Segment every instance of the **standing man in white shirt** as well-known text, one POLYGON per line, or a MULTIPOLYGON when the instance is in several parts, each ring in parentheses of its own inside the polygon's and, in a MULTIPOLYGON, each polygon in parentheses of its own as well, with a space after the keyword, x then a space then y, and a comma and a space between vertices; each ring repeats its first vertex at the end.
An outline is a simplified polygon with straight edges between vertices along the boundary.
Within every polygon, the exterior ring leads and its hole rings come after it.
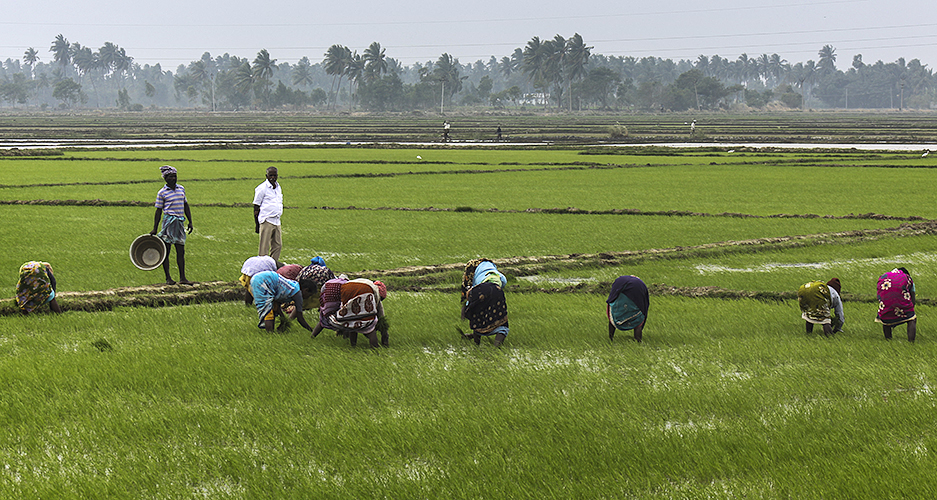
POLYGON ((256 187, 253 202, 255 225, 255 232, 260 234, 259 251, 260 256, 270 255, 278 264, 282 246, 281 224, 280 220, 283 210, 283 199, 281 187, 277 181, 278 176, 277 168, 271 166, 266 169, 266 181, 256 187))

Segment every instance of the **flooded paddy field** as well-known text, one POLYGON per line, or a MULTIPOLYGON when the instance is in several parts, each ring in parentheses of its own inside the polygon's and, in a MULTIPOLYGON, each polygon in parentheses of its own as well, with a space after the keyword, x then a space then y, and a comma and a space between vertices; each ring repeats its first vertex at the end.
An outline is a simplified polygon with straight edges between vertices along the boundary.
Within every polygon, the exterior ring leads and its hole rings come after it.
MULTIPOLYGON (((118 117, 113 131, 61 122, 62 137, 90 147, 29 148, 28 144, 56 144, 55 127, 26 122, 20 131, 37 134, 0 159, 0 202, 7 222, 0 227, 0 278, 9 292, 0 297, 0 374, 5 384, 0 437, 0 498, 81 497, 181 498, 261 498, 275 493, 310 498, 477 498, 494 495, 522 498, 780 498, 925 497, 937 490, 935 443, 928 420, 935 407, 937 336, 933 321, 937 275, 937 160, 909 139, 922 135, 928 114, 916 119, 888 116, 909 142, 893 149, 844 137, 847 119, 815 133, 834 149, 814 150, 793 135, 767 137, 771 116, 751 123, 773 146, 759 148, 735 135, 701 149, 606 143, 600 138, 606 117, 542 124, 493 149, 480 134, 451 149, 434 142, 437 117, 419 117, 409 130, 333 116, 335 127, 308 117, 268 117, 271 127, 220 117, 192 117, 193 137, 184 134, 185 123, 132 124, 138 117, 118 117), (391 347, 373 352, 327 332, 314 339, 296 325, 286 333, 262 333, 237 281, 241 262, 258 251, 249 203, 267 165, 278 165, 285 196, 283 261, 302 265, 321 255, 335 272, 387 282, 391 347), (175 165, 191 205, 195 229, 186 242, 188 271, 196 286, 163 285, 160 271, 139 271, 128 260, 132 238, 152 228, 160 165, 175 165), (506 275, 510 333, 501 349, 461 339, 459 286, 466 260, 490 257, 506 275), (888 342, 875 320, 877 275, 899 265, 910 269, 917 287, 919 325, 916 343, 907 343, 902 326, 888 342), (612 280, 629 273, 647 282, 652 300, 642 343, 606 333, 605 301, 612 280), (846 327, 831 339, 805 332, 795 293, 806 280, 842 278, 846 327), (12 300, 18 265, 36 259, 53 263, 64 313, 21 316, 12 300), (371 145, 382 130, 394 142, 411 133, 419 144, 371 145)), ((679 143, 683 117, 669 116, 657 136, 650 116, 627 123, 650 141, 679 143)), ((377 117, 389 123, 409 117, 377 117)))

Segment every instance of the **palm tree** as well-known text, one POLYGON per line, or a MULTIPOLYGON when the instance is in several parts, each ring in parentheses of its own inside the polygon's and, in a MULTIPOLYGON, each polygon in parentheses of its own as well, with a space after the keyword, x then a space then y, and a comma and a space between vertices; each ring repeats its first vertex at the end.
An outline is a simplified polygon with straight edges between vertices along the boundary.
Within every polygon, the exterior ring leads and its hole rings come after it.
MULTIPOLYGON (((545 95, 552 75, 550 73, 551 65, 553 61, 550 60, 554 52, 554 44, 552 40, 542 41, 536 35, 527 44, 523 50, 523 57, 521 65, 521 71, 527 75, 528 82, 531 83, 534 89, 545 95)), ((546 105, 546 99, 543 104, 546 105)))
POLYGON ((208 68, 203 60, 199 60, 191 63, 188 68, 188 72, 192 77, 195 81, 201 84, 208 80, 210 74, 208 68))
POLYGON ((572 107, 572 102, 571 83, 575 80, 579 80, 585 77, 586 73, 586 69, 592 46, 585 46, 583 39, 577 32, 566 43, 566 50, 567 54, 566 59, 567 92, 569 96, 569 110, 571 113, 572 107))
POLYGON ((545 62, 543 44, 538 36, 534 36, 526 45, 523 50, 523 57, 521 65, 522 72, 528 76, 528 80, 538 80, 542 79, 545 62))
POLYGON ((202 88, 207 95, 212 105, 212 111, 214 111, 214 88, 213 73, 211 67, 206 63, 205 59, 201 59, 190 64, 188 68, 188 73, 191 78, 192 84, 197 88, 202 88))
POLYGON ((754 59, 750 59, 747 55, 747 53, 742 53, 733 64, 733 76, 739 84, 744 84, 750 80, 753 75, 754 59))
POLYGON ((400 74, 403 70, 403 66, 401 64, 398 60, 394 58, 389 57, 386 58, 387 66, 387 73, 390 74, 396 75, 400 74))
POLYGON ((253 61, 252 70, 254 72, 255 76, 263 80, 268 80, 273 74, 276 68, 276 59, 271 59, 269 52, 265 49, 261 49, 253 61))
POLYGON ((462 89, 462 83, 467 77, 460 76, 460 67, 459 60, 447 53, 443 53, 436 61, 432 74, 434 78, 442 83, 444 90, 441 99, 444 101, 447 94, 450 98, 462 89))
POLYGON ((709 66, 711 74, 710 76, 723 80, 729 79, 729 63, 731 62, 717 54, 710 57, 709 66))
POLYGON ((112 69, 118 80, 118 87, 122 89, 122 77, 123 73, 129 71, 133 65, 133 58, 127 55, 125 49, 121 47, 114 54, 112 63, 112 69))
POLYGON ((245 58, 235 71, 234 80, 235 91, 248 95, 253 89, 256 82, 255 74, 250 64, 245 58))
POLYGON ((515 48, 514 51, 510 57, 511 65, 512 72, 516 72, 520 69, 524 59, 524 54, 522 48, 515 48))
MULTIPOLYGON (((350 50, 344 46, 336 44, 330 46, 325 55, 324 65, 325 65, 325 73, 333 76, 332 88, 329 95, 338 96, 335 92, 335 82, 337 76, 338 82, 338 88, 340 92, 341 80, 345 73, 346 67, 345 65, 348 58, 346 54, 350 55, 350 50)), ((334 99, 333 103, 338 100, 334 99)))
POLYGON ((304 87, 311 85, 314 83, 311 67, 311 64, 308 58, 304 56, 292 70, 291 81, 293 85, 304 87))
POLYGON ((71 44, 71 60, 77 70, 79 77, 79 86, 83 76, 88 76, 92 86, 92 91, 95 96, 96 101, 96 105, 98 104, 96 87, 92 72, 100 68, 101 64, 98 54, 92 51, 90 47, 82 47, 78 42, 71 44))
POLYGON ((503 56, 500 60, 498 64, 498 69, 499 71, 505 79, 509 79, 515 68, 511 59, 509 56, 503 56))
POLYGON ((771 55, 771 71, 777 85, 780 85, 781 83, 788 82, 788 78, 790 73, 790 65, 787 60, 783 59, 776 53, 771 55))
POLYGON ((802 105, 805 109, 807 105, 807 98, 809 94, 809 88, 815 79, 817 74, 817 70, 815 62, 813 60, 809 60, 805 63, 797 63, 792 70, 792 74, 801 90, 802 94, 802 105))
POLYGON ((118 46, 110 42, 106 42, 98 51, 98 59, 101 67, 107 74, 113 70, 114 64, 117 58, 118 46))
POLYGON ((696 69, 699 69, 703 74, 707 76, 711 76, 710 59, 705 55, 702 54, 698 56, 697 60, 694 65, 696 69))
POLYGON ((755 60, 758 76, 764 79, 766 86, 771 86, 769 83, 771 71, 770 68, 770 58, 767 54, 763 54, 755 60))
POLYGON ((387 72, 387 62, 385 58, 385 49, 381 48, 380 44, 376 41, 371 43, 369 47, 364 51, 363 58, 365 63, 364 68, 364 77, 365 81, 370 83, 379 79, 383 74, 387 72))
POLYGON ((71 54, 69 49, 70 47, 68 42, 62 34, 57 35, 50 48, 50 50, 53 54, 53 59, 56 63, 60 64, 64 72, 67 74, 67 68, 71 62, 71 54))
POLYGON ((564 84, 566 80, 565 70, 567 54, 567 47, 565 38, 558 34, 553 39, 545 41, 542 46, 545 56, 545 66, 543 72, 545 78, 548 82, 553 84, 553 90, 552 94, 556 97, 558 107, 562 107, 562 97, 566 87, 564 84))
MULTIPOLYGON (((271 84, 270 79, 277 68, 276 63, 276 59, 271 58, 269 52, 265 49, 261 49, 258 53, 254 60, 251 68, 257 82, 261 87, 263 100, 266 101, 269 95, 269 88, 271 84)), ((267 106, 265 101, 264 106, 267 106)))
POLYGON ((29 67, 30 78, 32 78, 32 73, 35 63, 39 60, 38 53, 33 47, 30 47, 24 52, 23 63, 29 67))
POLYGON ((836 59, 835 48, 830 45, 824 45, 818 53, 819 58, 816 66, 821 76, 825 76, 825 75, 836 72, 835 63, 836 59))
POLYGON ((52 83, 51 83, 48 72, 43 72, 37 75, 36 74, 35 85, 38 92, 43 89, 47 89, 51 88, 52 83))
MULTIPOLYGON (((349 83, 353 83, 357 89, 364 77, 365 67, 365 61, 357 51, 352 52, 346 52, 345 69, 345 74, 348 78, 349 83)), ((350 89, 349 94, 354 95, 354 91, 350 89)), ((354 102, 349 102, 349 108, 353 103, 354 102)))

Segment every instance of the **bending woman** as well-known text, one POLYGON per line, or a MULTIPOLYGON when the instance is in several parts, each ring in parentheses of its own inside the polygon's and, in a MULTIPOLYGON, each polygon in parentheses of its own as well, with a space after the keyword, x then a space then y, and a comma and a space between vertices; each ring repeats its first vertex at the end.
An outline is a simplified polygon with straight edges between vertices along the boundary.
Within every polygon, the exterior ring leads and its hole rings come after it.
POLYGON ((359 332, 367 337, 371 348, 376 348, 380 346, 389 347, 388 325, 385 316, 382 302, 387 296, 386 286, 379 281, 360 279, 349 281, 343 275, 338 278, 328 280, 322 287, 319 310, 319 322, 312 332, 313 339, 325 328, 333 330, 339 335, 349 338, 351 346, 356 346, 359 332), (381 333, 379 345, 376 331, 381 333))
POLYGON ((321 258, 317 258, 323 264, 313 263, 301 269, 297 277, 297 279, 303 292, 304 301, 303 310, 310 310, 319 308, 320 304, 320 293, 324 284, 328 281, 335 278, 334 274, 324 263, 321 258))
POLYGON ((914 342, 916 335, 916 316, 914 308, 916 302, 915 287, 908 270, 902 267, 895 269, 880 276, 878 282, 877 293, 880 304, 875 322, 882 323, 884 336, 889 341, 892 337, 892 331, 895 326, 907 323, 908 342, 914 342))
POLYGON ((258 327, 264 328, 269 332, 274 331, 274 320, 276 315, 282 317, 278 331, 284 332, 290 325, 280 310, 281 305, 292 302, 296 310, 296 318, 303 327, 309 331, 313 330, 304 318, 302 310, 302 295, 298 282, 284 278, 274 271, 262 271, 251 277, 249 292, 253 297, 253 302, 258 312, 259 320, 258 327))
POLYGON ((506 277, 498 271, 496 265, 488 259, 475 259, 467 263, 463 276, 461 317, 468 320, 472 335, 462 334, 466 338, 472 338, 476 345, 480 345, 481 336, 495 336, 493 343, 497 348, 501 346, 509 332, 509 326, 505 295, 503 289, 506 285, 506 277))
POLYGON ((641 343, 643 336, 643 330, 649 310, 649 292, 643 281, 636 277, 630 276, 621 276, 614 281, 611 291, 607 299, 607 311, 609 340, 613 340, 616 330, 634 330, 634 340, 641 343))
POLYGON ((56 282, 51 265, 47 262, 35 261, 25 262, 20 268, 16 294, 17 304, 23 314, 29 314, 43 305, 48 303, 53 312, 59 313, 63 311, 55 299, 56 291, 56 282))
POLYGON ((845 321, 842 302, 840 294, 841 284, 839 278, 833 278, 829 282, 815 281, 809 282, 801 286, 798 291, 798 301, 806 327, 806 333, 812 333, 815 324, 822 325, 824 335, 828 336, 841 331, 845 321))

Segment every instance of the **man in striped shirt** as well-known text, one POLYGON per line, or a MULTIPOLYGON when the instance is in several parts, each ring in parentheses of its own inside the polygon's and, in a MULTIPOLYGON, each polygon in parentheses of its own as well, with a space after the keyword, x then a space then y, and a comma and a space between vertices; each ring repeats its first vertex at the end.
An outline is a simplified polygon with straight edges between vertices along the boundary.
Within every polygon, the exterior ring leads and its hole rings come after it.
POLYGON ((184 187, 177 183, 177 172, 175 168, 166 164, 159 168, 162 176, 166 183, 158 192, 155 204, 156 209, 153 228, 150 234, 156 234, 166 245, 166 256, 162 264, 167 284, 172 285, 177 283, 170 277, 169 262, 169 257, 172 246, 175 246, 177 255, 176 259, 180 277, 180 283, 188 285, 193 284, 185 276, 185 246, 186 233, 191 233, 193 229, 190 209, 186 199, 184 187), (162 227, 158 234, 157 229, 162 219, 162 227), (188 226, 184 229, 184 223, 188 219, 188 226))

